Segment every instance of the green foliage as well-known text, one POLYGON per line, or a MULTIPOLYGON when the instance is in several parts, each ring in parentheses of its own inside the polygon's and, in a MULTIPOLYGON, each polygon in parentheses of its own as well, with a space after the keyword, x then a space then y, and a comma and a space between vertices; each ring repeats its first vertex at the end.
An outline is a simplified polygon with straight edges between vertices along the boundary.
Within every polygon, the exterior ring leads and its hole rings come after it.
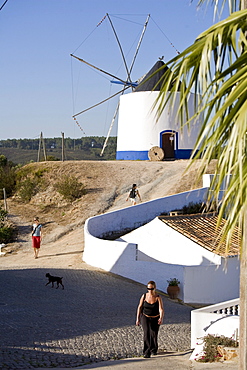
POLYGON ((5 211, 0 205, 0 227, 3 227, 5 222, 5 219, 7 215, 7 211, 5 211))
MULTIPOLYGON (((246 79, 247 75, 247 55, 246 22, 247 13, 246 1, 237 0, 229 0, 228 3, 235 4, 230 11, 234 11, 229 17, 213 25, 198 36, 194 43, 165 65, 166 71, 160 81, 162 85, 156 104, 160 117, 167 103, 175 109, 175 102, 179 108, 174 110, 180 121, 181 126, 187 125, 189 128, 193 123, 192 119, 197 120, 202 115, 201 126, 192 156, 191 166, 197 158, 201 158, 197 175, 198 179, 205 173, 212 159, 217 158, 217 165, 214 178, 211 184, 208 194, 208 201, 218 200, 222 193, 222 184, 228 175, 228 178, 221 201, 218 220, 227 219, 221 234, 221 242, 225 242, 227 252, 236 226, 240 227, 240 232, 244 234, 244 222, 246 213, 247 193, 247 157, 246 142, 247 122, 246 118, 247 106, 247 101, 246 97, 247 91, 246 79), (191 99, 191 91, 195 94, 194 103, 195 113, 192 118, 189 114, 189 99, 191 99), (176 102, 179 95, 179 104, 176 102)), ((204 2, 215 4, 215 9, 221 8, 219 4, 225 7, 226 1, 210 0, 200 0, 200 4, 204 2)), ((242 248, 244 238, 240 238, 242 248)))
POLYGON ((7 157, 3 155, 0 155, 0 166, 2 167, 6 166, 8 161, 7 162, 7 157))
POLYGON ((15 189, 16 179, 16 171, 12 162, 9 162, 5 156, 4 155, 0 155, 0 199, 4 198, 3 197, 3 192, 2 190, 4 187, 7 195, 8 196, 12 195, 15 189))
POLYGON ((33 195, 35 195, 37 191, 37 181, 35 181, 29 178, 27 178, 20 183, 19 184, 19 189, 18 193, 22 201, 26 203, 30 201, 33 195))
POLYGON ((210 335, 210 334, 203 338, 204 342, 204 355, 197 361, 202 362, 213 362, 219 360, 221 357, 217 349, 217 346, 220 345, 227 347, 237 347, 238 345, 237 341, 236 341, 231 338, 229 338, 224 336, 220 336, 210 335))
POLYGON ((193 214, 202 213, 202 212, 204 208, 204 204, 202 203, 197 203, 191 202, 186 206, 185 206, 182 208, 183 214, 193 214))
POLYGON ((53 155, 48 155, 47 157, 47 161, 58 161, 61 160, 53 155))
POLYGON ((84 185, 80 182, 78 180, 75 176, 66 176, 54 185, 55 189, 64 197, 65 200, 72 201, 81 197, 86 194, 86 190, 84 185))
POLYGON ((7 224, 6 217, 8 213, 0 206, 0 243, 5 243, 12 242, 16 234, 16 229, 11 226, 7 224))
POLYGON ((45 168, 41 168, 33 172, 33 176, 36 178, 42 178, 45 172, 47 172, 47 169, 45 168))
POLYGON ((47 169, 43 168, 41 168, 37 170, 34 170, 28 166, 17 171, 17 184, 18 194, 20 197, 22 201, 26 203, 30 201, 32 197, 33 196, 40 190, 44 187, 45 183, 43 179, 43 176, 46 171, 47 173, 47 169))
MULTIPOLYGON (((91 136, 89 137, 85 137, 74 139, 68 138, 64 138, 65 160, 115 160, 116 156, 116 149, 117 137, 109 137, 103 156, 100 155, 103 145, 105 141, 105 137, 91 136)), ((30 163, 30 161, 37 161, 38 150, 39 146, 39 139, 9 139, 7 140, 0 140, 0 147, 2 155, 6 156, 16 163, 25 164, 30 163)), ((62 151, 62 138, 45 138, 45 144, 48 161, 55 161, 61 159, 62 151)), ((45 161, 43 157, 41 161, 45 161)))
POLYGON ((0 227, 0 243, 8 243, 13 242, 14 238, 16 234, 16 230, 13 227, 9 226, 2 226, 4 227, 0 227))
POLYGON ((169 286, 177 286, 181 283, 180 282, 177 278, 172 278, 168 280, 167 281, 169 286))

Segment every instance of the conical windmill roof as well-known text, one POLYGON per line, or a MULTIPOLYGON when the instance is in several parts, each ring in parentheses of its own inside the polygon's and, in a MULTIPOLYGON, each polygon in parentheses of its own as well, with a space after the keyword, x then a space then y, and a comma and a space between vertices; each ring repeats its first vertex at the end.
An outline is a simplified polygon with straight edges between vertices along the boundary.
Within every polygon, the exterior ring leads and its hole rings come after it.
POLYGON ((155 64, 149 71, 141 80, 138 85, 135 89, 135 91, 160 91, 162 84, 160 81, 161 78, 164 74, 168 68, 166 67, 159 71, 158 71, 163 65, 164 67, 164 62, 160 60, 155 63, 155 64))
MULTIPOLYGON (((135 89, 135 92, 146 91, 160 91, 162 86, 162 81, 161 79, 165 73, 168 69, 168 67, 166 66, 160 70, 158 70, 166 64, 162 61, 160 60, 155 63, 155 64, 144 77, 143 77, 138 81, 138 85, 135 89)), ((173 84, 173 82, 170 87, 171 88, 173 84)))

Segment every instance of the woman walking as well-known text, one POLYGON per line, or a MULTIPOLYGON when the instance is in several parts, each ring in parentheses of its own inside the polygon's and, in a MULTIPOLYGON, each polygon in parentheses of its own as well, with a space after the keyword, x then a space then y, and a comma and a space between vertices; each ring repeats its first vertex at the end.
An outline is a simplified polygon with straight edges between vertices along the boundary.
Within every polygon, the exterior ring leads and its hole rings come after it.
POLYGON ((42 238, 42 226, 39 222, 39 218, 37 217, 34 218, 34 219, 32 235, 32 244, 34 251, 34 258, 38 258, 39 250, 40 250, 40 246, 42 238))
POLYGON ((150 358, 151 354, 156 356, 158 348, 158 334, 159 328, 163 321, 164 313, 163 303, 161 298, 156 292, 156 283, 153 281, 149 281, 147 285, 147 293, 143 294, 140 300, 137 310, 136 325, 138 326, 142 324, 144 335, 144 343, 143 352, 144 358, 150 358))

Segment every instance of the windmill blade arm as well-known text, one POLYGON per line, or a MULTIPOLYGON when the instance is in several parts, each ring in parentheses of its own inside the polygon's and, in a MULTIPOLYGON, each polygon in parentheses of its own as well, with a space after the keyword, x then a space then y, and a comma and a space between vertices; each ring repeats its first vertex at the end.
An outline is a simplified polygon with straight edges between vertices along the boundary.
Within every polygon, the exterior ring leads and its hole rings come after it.
POLYGON ((100 154, 100 156, 102 156, 107 145, 108 140, 113 126, 117 115, 119 110, 120 103, 119 101, 113 117, 110 127, 108 131, 108 133, 103 146, 102 150, 100 154))
MULTIPOLYGON (((136 82, 127 82, 127 80, 124 84, 125 85, 127 86, 136 87, 138 86, 138 83, 136 82)), ((111 80, 110 82, 115 84, 119 84, 123 85, 123 84, 121 81, 117 81, 111 80)))
POLYGON ((72 116, 74 118, 81 114, 86 112, 87 111, 94 108, 103 103, 118 95, 119 94, 123 93, 124 91, 130 87, 131 86, 127 86, 125 87, 121 90, 100 102, 80 112, 72 116))
POLYGON ((130 72, 131 74, 136 58, 138 53, 144 36, 149 20, 150 16, 150 14, 148 14, 147 18, 143 27, 142 33, 139 40, 136 50, 135 54, 132 61, 130 68, 130 72))
POLYGON ((128 78, 128 81, 131 82, 130 74, 124 54, 121 44, 115 29, 110 17, 108 13, 106 13, 106 15, 108 18, 113 31, 116 38, 117 44, 118 42, 119 47, 123 60, 127 74, 128 78))
POLYGON ((97 70, 114 78, 120 81, 121 81, 124 85, 126 81, 123 80, 103 70, 99 68, 84 60, 72 54, 70 54, 71 56, 72 57, 80 61, 97 70))

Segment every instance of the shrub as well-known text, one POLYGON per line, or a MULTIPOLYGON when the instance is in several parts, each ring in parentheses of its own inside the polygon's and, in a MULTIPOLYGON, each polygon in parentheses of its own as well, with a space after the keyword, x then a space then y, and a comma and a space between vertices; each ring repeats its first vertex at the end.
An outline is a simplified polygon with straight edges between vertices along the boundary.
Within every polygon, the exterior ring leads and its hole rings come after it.
POLYGON ((180 282, 177 278, 172 278, 168 280, 167 279, 167 283, 170 285, 168 286, 177 286, 181 283, 180 282))
POLYGON ((0 205, 0 227, 3 227, 5 220, 5 219, 7 215, 7 211, 5 211, 0 205))
POLYGON ((52 155, 48 155, 47 157, 47 161, 60 161, 60 159, 52 155))
POLYGON ((5 211, 0 205, 0 243, 6 243, 11 242, 14 240, 16 233, 16 229, 12 226, 7 224, 9 223, 6 221, 7 211, 5 211))
POLYGON ((73 176, 66 176, 54 185, 55 189, 64 197, 65 200, 72 201, 81 197, 86 194, 86 190, 84 185, 80 182, 79 182, 77 178, 73 176))
MULTIPOLYGON (((4 155, 0 155, 0 189, 6 188, 5 189, 7 196, 11 196, 15 189, 16 179, 16 172, 14 167, 12 163, 10 163, 4 155)), ((3 197, 3 192, 0 192, 0 199, 4 198, 3 197)))
POLYGON ((0 227, 0 243, 8 243, 13 241, 15 237, 16 233, 16 229, 10 226, 2 226, 4 227, 0 227))
POLYGON ((222 345, 228 347, 237 347, 238 345, 237 341, 236 341, 231 338, 230 338, 223 336, 216 336, 209 334, 203 338, 204 342, 204 356, 203 356, 197 361, 202 362, 213 362, 218 360, 222 357, 221 356, 218 351, 217 348, 218 345, 222 345))
POLYGON ((191 202, 186 206, 185 206, 182 208, 183 214, 195 214, 202 213, 204 206, 205 205, 201 203, 197 203, 191 202))
POLYGON ((36 194, 37 182, 37 181, 32 180, 29 178, 27 178, 19 184, 19 189, 18 193, 22 201, 26 203, 30 201, 32 197, 32 196, 36 194))
POLYGON ((48 170, 43 168, 37 170, 33 170, 28 167, 26 167, 21 169, 17 172, 17 184, 18 194, 20 197, 22 201, 26 203, 30 201, 32 197, 33 196, 41 189, 42 189, 45 184, 45 182, 43 178, 44 173, 48 170))

